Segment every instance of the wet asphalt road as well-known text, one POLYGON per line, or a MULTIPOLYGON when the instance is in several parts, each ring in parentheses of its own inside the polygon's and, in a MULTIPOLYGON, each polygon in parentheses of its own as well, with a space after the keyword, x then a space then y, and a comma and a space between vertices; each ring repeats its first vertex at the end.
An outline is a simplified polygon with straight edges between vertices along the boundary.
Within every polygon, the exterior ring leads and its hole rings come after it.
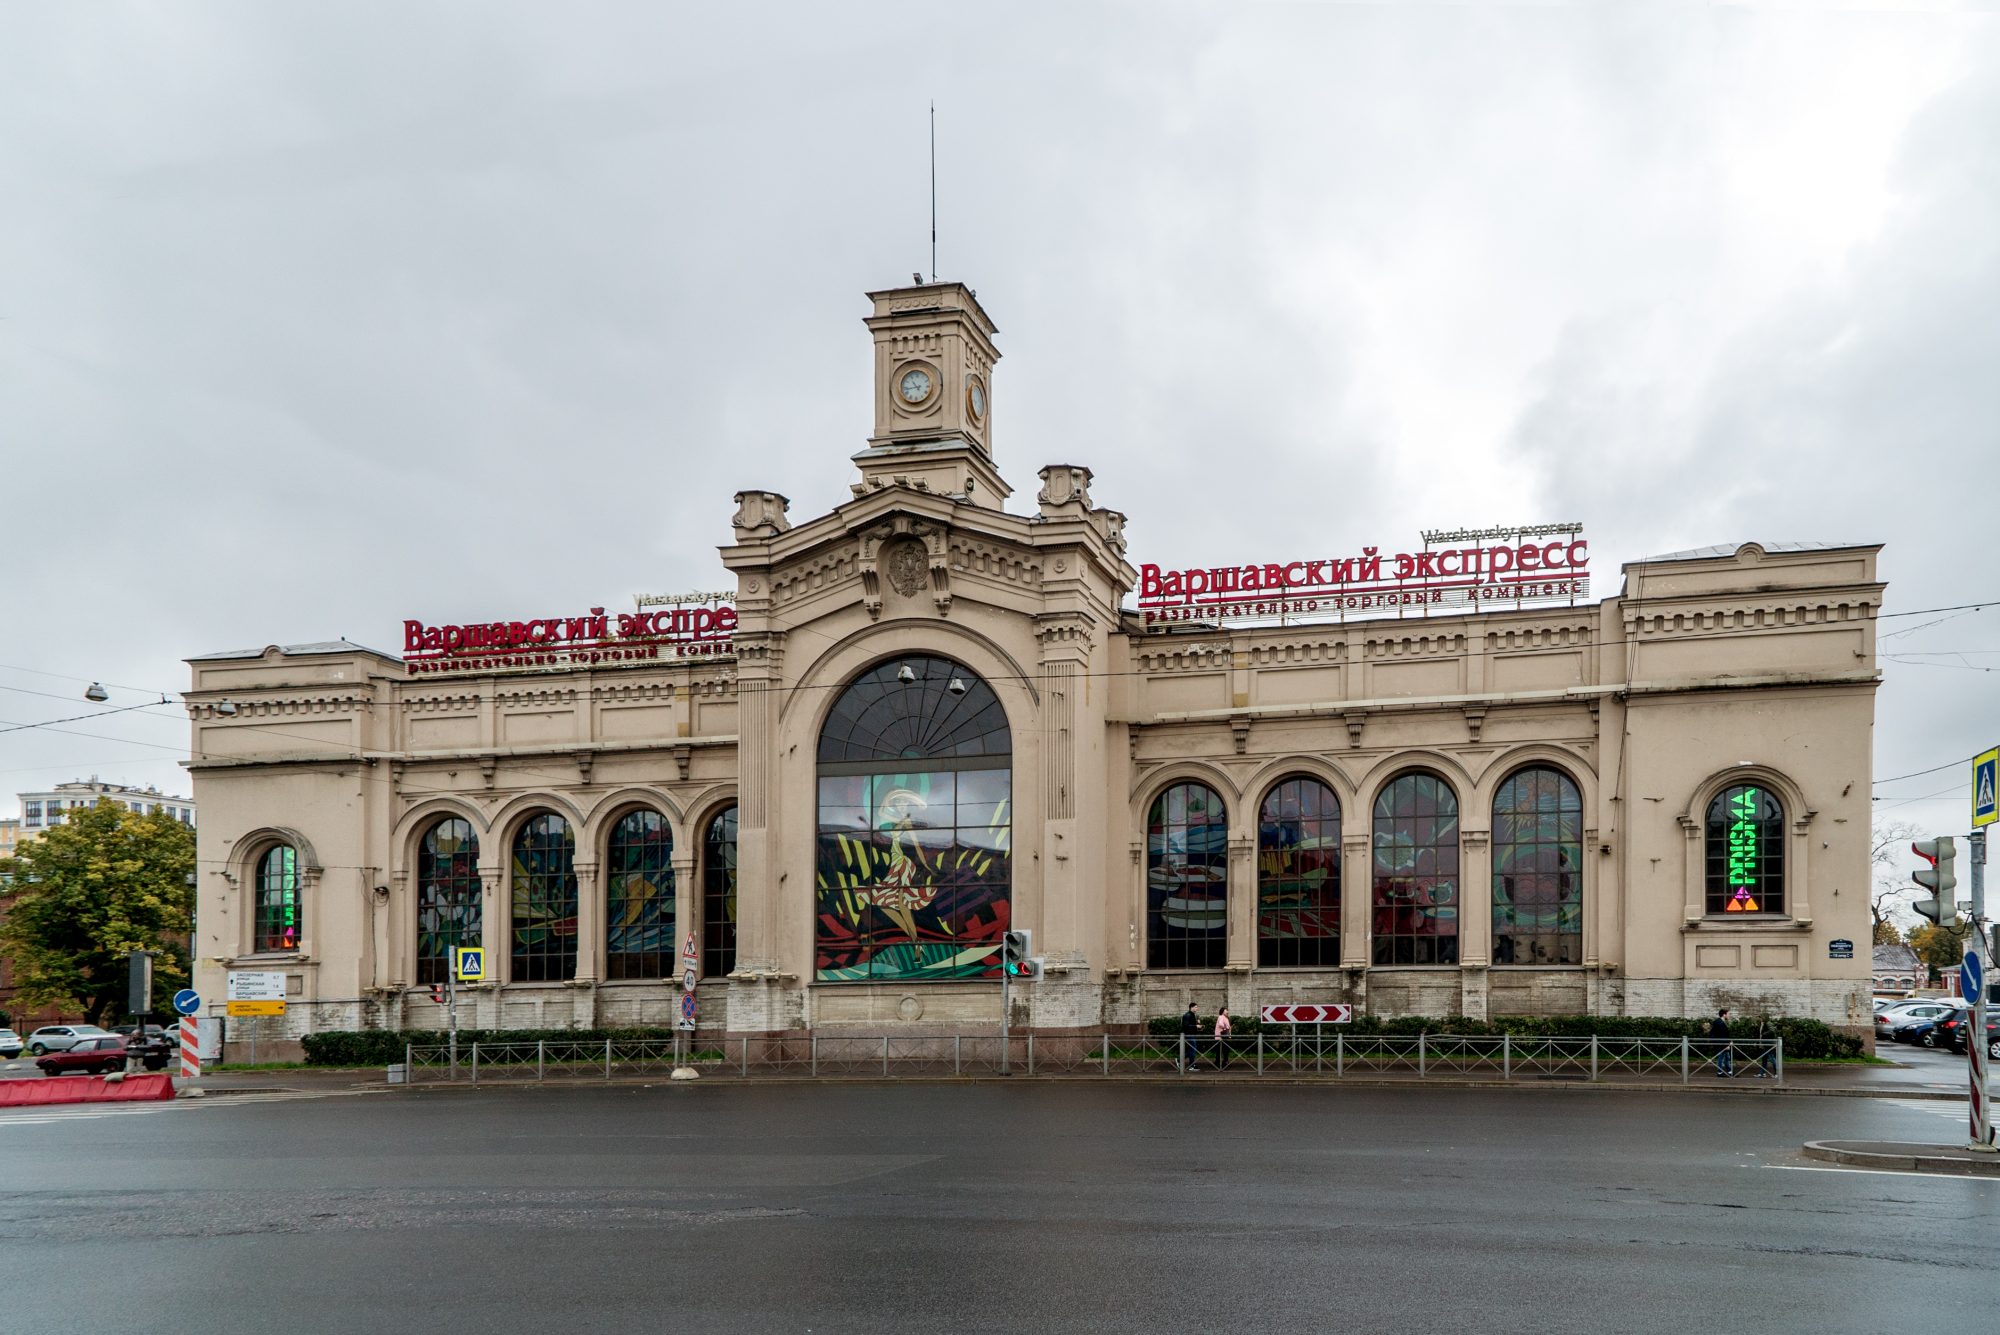
POLYGON ((235 1095, 133 1111, 0 1112, 0 1237, 11 1282, 0 1325, 11 1332, 382 1332, 1148 1330, 1635 1332, 1993 1330, 2000 1293, 2000 1182, 1803 1169, 1795 1147, 1814 1138, 1951 1140, 1959 1108, 1908 1100, 1535 1090, 1202 1087, 1198 1077, 1179 1085, 551 1087, 266 1099, 235 1095), (87 1276, 88 1298, 53 1276, 87 1276))

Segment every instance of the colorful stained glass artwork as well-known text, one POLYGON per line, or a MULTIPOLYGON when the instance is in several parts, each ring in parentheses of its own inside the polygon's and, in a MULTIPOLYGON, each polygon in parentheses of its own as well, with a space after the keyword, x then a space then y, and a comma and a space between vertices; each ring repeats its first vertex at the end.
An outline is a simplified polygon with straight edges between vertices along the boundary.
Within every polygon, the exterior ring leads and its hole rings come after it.
POLYGON ((512 862, 512 981, 566 981, 576 976, 578 887, 574 869, 574 836, 567 821, 552 813, 544 813, 526 820, 515 837, 512 862))
POLYGON ((820 742, 815 975, 821 981, 913 981, 997 976, 998 943, 1010 920, 1011 854, 1011 773, 1005 715, 989 687, 959 663, 918 655, 886 662, 857 679, 832 708, 820 742))
POLYGON ((1147 956, 1149 968, 1221 968, 1226 961, 1228 893, 1227 888, 1227 809, 1222 798, 1206 785, 1191 782, 1172 785, 1156 797, 1149 812, 1147 840, 1147 956))
POLYGON ((426 832, 419 846, 417 901, 417 983, 427 985, 445 982, 455 948, 480 945, 482 937, 482 896, 478 870, 479 842, 468 821, 455 817, 439 821, 426 832))
POLYGON ((675 880, 672 865, 673 834, 664 816, 652 810, 635 810, 619 819, 606 846, 606 977, 613 980, 667 978, 677 973, 675 880))
POLYGON ((1337 967, 1340 961, 1340 807, 1336 795, 1322 781, 1295 777, 1272 786, 1260 808, 1258 844, 1258 953, 1261 967, 1337 967))
POLYGON ((1495 797, 1492 817, 1493 903, 1493 960, 1494 964, 1573 965, 1582 963, 1582 800, 1576 785, 1565 773, 1545 765, 1518 770, 1502 784, 1495 797))
POLYGON ((1448 783, 1433 774, 1417 772, 1397 776, 1381 792, 1375 800, 1373 838, 1372 960, 1376 964, 1457 964, 1459 843, 1457 797, 1448 783))

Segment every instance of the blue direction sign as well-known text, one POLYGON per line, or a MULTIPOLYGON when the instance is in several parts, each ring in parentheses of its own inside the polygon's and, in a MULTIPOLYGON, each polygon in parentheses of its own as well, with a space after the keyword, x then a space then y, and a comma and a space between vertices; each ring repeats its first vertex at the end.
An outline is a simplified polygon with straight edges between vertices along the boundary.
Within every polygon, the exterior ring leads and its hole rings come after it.
POLYGON ((1981 961, 1975 953, 1968 951, 1964 956, 1961 963, 1960 984, 1960 995, 1968 999, 1980 997, 1984 990, 1981 961))
POLYGON ((174 1010, 181 1015, 192 1015, 198 1012, 201 1002, 198 993, 192 989, 181 989, 175 993, 172 1002, 174 1010))

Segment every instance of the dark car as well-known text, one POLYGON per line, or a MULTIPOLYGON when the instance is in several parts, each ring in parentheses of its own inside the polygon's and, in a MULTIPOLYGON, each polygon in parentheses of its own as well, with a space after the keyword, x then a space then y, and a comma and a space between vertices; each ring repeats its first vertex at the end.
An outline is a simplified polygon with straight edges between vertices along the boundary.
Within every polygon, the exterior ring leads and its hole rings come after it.
POLYGON ((36 1065, 48 1076, 68 1074, 108 1074, 124 1069, 128 1055, 125 1040, 115 1035, 84 1038, 68 1049, 49 1053, 36 1059, 36 1065))
MULTIPOLYGON (((2000 1017, 1989 1016, 1987 1023, 1987 1051, 1990 1058, 2000 1061, 2000 1017)), ((1963 1053, 1967 1050, 1967 1036, 1971 1030, 1971 1023, 1969 1017, 1954 1028, 1948 1040, 1951 1051, 1963 1053)))

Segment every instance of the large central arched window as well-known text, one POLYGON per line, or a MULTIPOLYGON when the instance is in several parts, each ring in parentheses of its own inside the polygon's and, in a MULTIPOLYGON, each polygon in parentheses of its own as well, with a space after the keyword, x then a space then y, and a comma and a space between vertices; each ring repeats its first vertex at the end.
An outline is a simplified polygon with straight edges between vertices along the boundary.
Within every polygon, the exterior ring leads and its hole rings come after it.
POLYGON ((1458 963, 1459 841, 1456 795, 1448 783, 1434 774, 1416 772, 1399 775, 1382 790, 1374 806, 1372 962, 1377 965, 1445 965, 1458 963))
POLYGON ((672 864, 673 835, 666 818, 656 811, 641 809, 628 812, 615 824, 607 845, 606 980, 669 978, 674 973, 676 953, 676 889, 672 864))
POLYGON ((512 866, 512 981, 566 981, 574 978, 577 961, 578 884, 574 871, 574 835, 568 822, 553 813, 541 813, 524 822, 514 838, 512 866))
POLYGON ((482 928, 482 889, 478 871, 479 843, 469 821, 451 816, 430 826, 419 847, 417 901, 417 983, 427 985, 446 982, 456 947, 481 945, 482 928))
POLYGON ((1501 965, 1574 965, 1582 963, 1582 803, 1578 789, 1566 774, 1552 767, 1536 766, 1516 771, 1501 784, 1493 802, 1491 836, 1493 871, 1493 963, 1501 965))
POLYGON ((818 751, 818 834, 815 974, 820 981, 888 981, 982 977, 997 973, 1000 938, 1009 923, 1011 872, 1011 738, 1004 710, 991 688, 963 666, 943 658, 915 655, 885 661, 856 678, 837 698, 821 730, 818 751))
POLYGON ((1293 777, 1274 785, 1264 798, 1259 815, 1258 850, 1258 962, 1261 967, 1337 967, 1340 962, 1340 804, 1329 786, 1313 778, 1293 777))
POLYGON ((1197 782, 1178 783, 1160 793, 1150 808, 1147 835, 1147 964, 1154 969, 1220 969, 1226 964, 1228 916, 1227 857, 1228 816, 1224 801, 1212 788, 1197 782))

